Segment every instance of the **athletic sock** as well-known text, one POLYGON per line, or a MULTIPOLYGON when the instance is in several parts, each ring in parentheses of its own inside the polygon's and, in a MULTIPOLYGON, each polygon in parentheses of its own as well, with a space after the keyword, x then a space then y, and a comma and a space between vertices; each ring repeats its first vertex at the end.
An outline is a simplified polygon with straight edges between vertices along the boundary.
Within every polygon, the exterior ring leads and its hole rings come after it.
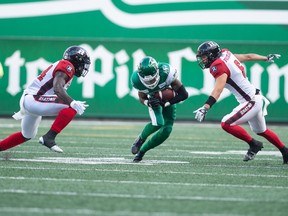
POLYGON ((4 140, 0 141, 0 151, 3 151, 9 149, 25 142, 26 141, 24 137, 21 132, 17 132, 13 134, 12 134, 6 138, 4 140))
POLYGON ((222 121, 221 126, 223 129, 224 130, 228 133, 248 143, 252 141, 253 137, 248 134, 246 130, 238 125, 236 125, 232 126, 223 122, 222 121))
POLYGON ((53 123, 51 127, 51 130, 55 132, 57 134, 61 132, 71 121, 74 118, 77 113, 74 109, 70 108, 66 108, 62 110, 61 110, 53 123))
POLYGON ((265 138, 276 147, 279 149, 283 149, 281 148, 285 147, 284 143, 280 140, 278 136, 273 131, 269 129, 265 129, 267 130, 262 133, 257 134, 265 138))

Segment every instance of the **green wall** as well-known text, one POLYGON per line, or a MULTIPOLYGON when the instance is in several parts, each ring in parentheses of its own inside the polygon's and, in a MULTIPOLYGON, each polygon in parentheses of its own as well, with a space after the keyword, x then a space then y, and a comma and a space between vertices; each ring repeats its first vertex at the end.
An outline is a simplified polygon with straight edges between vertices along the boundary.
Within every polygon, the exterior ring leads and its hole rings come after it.
MULTIPOLYGON (((78 100, 86 100, 90 106, 82 117, 125 118, 142 118, 147 117, 147 109, 137 101, 136 91, 132 89, 129 78, 141 58, 145 55, 151 55, 159 61, 169 62, 179 70, 181 80, 189 91, 189 99, 178 106, 178 119, 194 119, 193 111, 203 104, 213 87, 214 81, 209 72, 201 70, 197 64, 195 55, 198 45, 205 40, 214 40, 220 44, 222 48, 227 48, 236 53, 256 52, 265 55, 271 53, 278 53, 283 56, 273 64, 265 62, 250 62, 245 64, 249 78, 272 103, 268 108, 268 121, 275 121, 284 122, 288 121, 288 114, 286 110, 288 98, 287 82, 288 70, 287 62, 288 50, 288 1, 193 1, 189 2, 177 1, 166 3, 157 0, 151 1, 134 1, 130 0, 116 1, 107 0, 103 1, 19 1, 0 1, 0 61, 4 70, 4 74, 0 80, 1 115, 11 115, 18 110, 18 102, 25 85, 44 69, 49 64, 61 58, 64 50, 69 46, 75 44, 84 46, 90 54, 92 62, 90 73, 83 79, 74 79, 73 84, 68 91, 71 96, 78 100)), ((207 120, 219 120, 237 104, 234 98, 225 93, 222 99, 212 109, 207 116, 207 120)))

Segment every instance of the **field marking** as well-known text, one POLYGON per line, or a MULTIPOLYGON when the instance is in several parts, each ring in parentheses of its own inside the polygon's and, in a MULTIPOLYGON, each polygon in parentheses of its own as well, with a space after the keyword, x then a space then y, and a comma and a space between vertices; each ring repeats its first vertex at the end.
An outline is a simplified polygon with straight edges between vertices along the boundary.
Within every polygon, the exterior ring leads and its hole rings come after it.
MULTIPOLYGON (((85 168, 67 168, 69 167, 63 168, 54 168, 34 167, 14 167, 10 166, 8 167, 4 166, 6 167, 0 167, 0 169, 13 169, 34 170, 47 170, 68 171, 89 171, 106 172, 110 172, 131 173, 136 173, 163 174, 190 175, 194 175, 215 176, 229 176, 246 177, 250 177, 277 178, 283 178, 287 179, 288 175, 267 175, 247 174, 241 174, 221 173, 214 173, 208 172, 210 173, 196 172, 190 172, 170 171, 156 171, 146 170, 142 171, 140 170, 136 170, 128 169, 130 170, 120 169, 103 169, 93 168, 89 169, 85 168)), ((286 167, 288 165, 284 165, 286 167)), ((285 170, 287 170, 286 169, 282 169, 285 170)))
POLYGON ((254 199, 249 198, 229 197, 216 197, 206 196, 208 197, 202 196, 183 196, 151 195, 135 194, 113 193, 109 194, 105 193, 84 193, 72 191, 60 192, 62 191, 37 191, 33 190, 13 189, 0 189, 0 193, 23 194, 33 194, 42 195, 65 196, 80 196, 104 198, 109 198, 132 199, 147 199, 152 200, 150 199, 159 200, 174 200, 179 201, 183 200, 190 201, 202 201, 225 202, 250 202, 248 203, 255 202, 266 202, 271 203, 269 202, 280 203, 288 203, 288 200, 283 199, 285 200, 263 199, 258 199, 260 198, 254 199))
POLYGON ((94 214, 99 212, 88 209, 68 209, 44 208, 24 208, 6 207, 0 207, 0 212, 12 213, 23 213, 40 214, 38 213, 44 214, 42 213, 49 214, 61 214, 78 215, 96 215, 94 214))
POLYGON ((244 184, 246 185, 232 184, 218 184, 196 183, 190 183, 170 182, 166 182, 160 181, 162 182, 146 181, 136 181, 110 180, 106 180, 84 179, 76 179, 68 178, 70 179, 64 178, 66 179, 60 178, 48 178, 40 177, 42 178, 32 177, 23 177, 25 176, 10 177, 0 176, 0 179, 6 180, 35 181, 44 181, 75 182, 101 183, 122 184, 127 184, 129 185, 134 184, 139 185, 137 184, 147 185, 145 184, 152 185, 168 185, 179 186, 208 187, 217 187, 238 188, 245 188, 274 189, 281 189, 279 190, 287 189, 288 191, 288 186, 278 186, 272 185, 274 186, 264 185, 250 185, 244 184))
POLYGON ((22 213, 37 214, 41 214, 46 213, 44 214, 63 215, 91 215, 112 216, 250 216, 246 214, 248 213, 242 214, 228 214, 224 213, 224 214, 205 213, 205 212, 200 214, 196 213, 183 213, 161 212, 152 212, 120 211, 115 211, 117 210, 109 211, 103 211, 88 209, 70 209, 48 208, 27 208, 21 207, 23 208, 11 207, 0 207, 0 212, 9 213, 22 213))
MULTIPOLYGON (((188 152, 192 154, 215 155, 242 155, 246 154, 247 150, 246 151, 232 150, 229 150, 225 151, 190 151, 188 152)), ((282 156, 282 154, 278 151, 260 151, 257 153, 257 157, 258 155, 275 156, 282 156)))
MULTIPOLYGON (((72 164, 82 164, 86 165, 111 164, 130 164, 136 165, 136 163, 133 163, 132 159, 128 159, 117 157, 107 157, 89 158, 85 158, 65 157, 39 157, 34 159, 16 158, 8 159, 11 161, 15 161, 36 162, 44 162, 51 163, 72 164)), ((184 161, 175 161, 155 160, 145 160, 137 164, 145 165, 166 164, 186 164, 190 162, 184 161)))

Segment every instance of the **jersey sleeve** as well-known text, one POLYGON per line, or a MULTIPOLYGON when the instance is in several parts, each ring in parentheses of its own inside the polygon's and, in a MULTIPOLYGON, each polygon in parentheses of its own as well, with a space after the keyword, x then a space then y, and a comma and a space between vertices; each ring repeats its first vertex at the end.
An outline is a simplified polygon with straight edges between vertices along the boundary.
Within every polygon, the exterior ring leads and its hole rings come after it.
POLYGON ((56 71, 60 71, 66 74, 69 78, 69 80, 72 79, 75 73, 75 69, 73 65, 69 61, 65 60, 60 60, 56 67, 55 68, 53 74, 53 78, 55 75, 56 71))
POLYGON ((230 78, 230 71, 226 65, 221 59, 217 59, 210 67, 210 72, 212 76, 216 79, 217 78, 223 74, 226 73, 230 78))
POLYGON ((177 70, 169 64, 166 65, 169 67, 169 72, 166 80, 166 84, 169 85, 178 78, 179 75, 177 70))

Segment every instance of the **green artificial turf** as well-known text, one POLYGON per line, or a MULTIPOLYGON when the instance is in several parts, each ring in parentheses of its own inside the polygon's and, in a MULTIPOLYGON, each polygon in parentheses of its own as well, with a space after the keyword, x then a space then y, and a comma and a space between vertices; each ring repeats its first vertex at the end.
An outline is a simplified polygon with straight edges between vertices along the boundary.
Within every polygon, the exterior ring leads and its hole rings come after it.
MULTIPOLYGON (((138 216, 258 216, 286 216, 288 203, 288 165, 283 165, 281 155, 277 149, 261 137, 257 138, 264 143, 264 148, 253 161, 245 162, 241 161, 249 145, 225 133, 218 124, 198 123, 176 123, 169 139, 161 145, 147 152, 143 160, 138 164, 132 163, 133 156, 130 152, 131 145, 144 126, 146 122, 129 122, 93 121, 75 120, 57 137, 56 142, 65 152, 61 154, 53 152, 38 143, 38 138, 48 130, 53 121, 44 119, 41 124, 36 138, 24 144, 0 153, 0 215, 10 216, 59 215, 138 216)), ((20 130, 20 122, 7 119, 0 119, 0 140, 12 133, 20 130)), ((269 127, 274 130, 285 143, 288 139, 287 130, 288 126, 283 125, 279 126, 275 125, 269 127)), ((249 132, 249 127, 244 126, 249 132)))

